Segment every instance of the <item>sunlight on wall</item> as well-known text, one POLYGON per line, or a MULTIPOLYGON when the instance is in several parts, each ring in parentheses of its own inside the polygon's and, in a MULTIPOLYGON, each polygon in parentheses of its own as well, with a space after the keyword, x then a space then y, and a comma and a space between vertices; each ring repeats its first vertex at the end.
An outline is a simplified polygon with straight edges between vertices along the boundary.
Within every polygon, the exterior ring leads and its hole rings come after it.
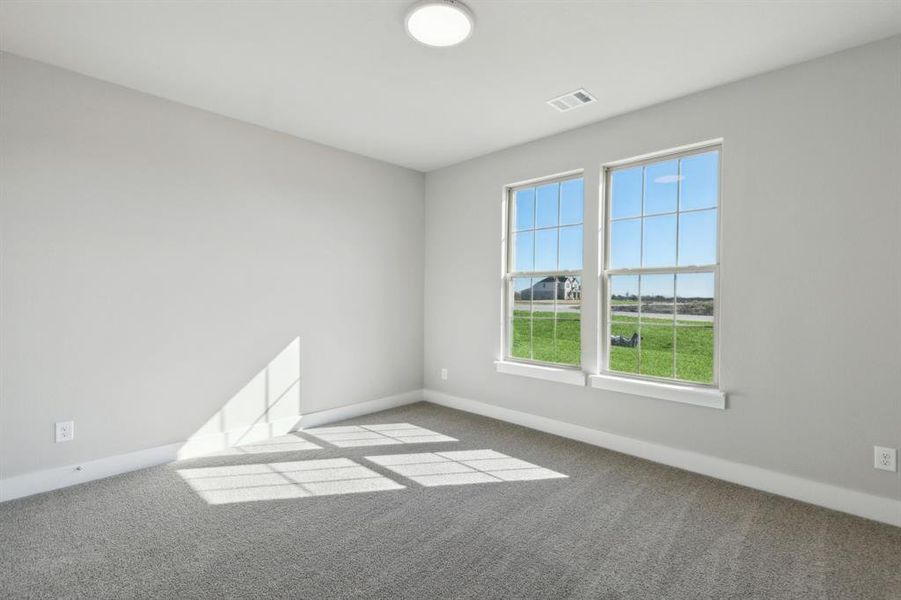
POLYGON ((198 495, 210 504, 223 504, 255 501, 302 498, 321 496, 404 489, 404 486, 346 458, 328 459, 274 463, 263 463, 214 467, 179 469, 178 473, 198 495))
MULTIPOLYGON (((295 338, 291 342, 197 430, 179 450, 178 458, 186 458, 208 454, 237 446, 255 445, 257 453, 265 451, 259 443, 291 431, 300 419, 300 338, 295 338)), ((271 451, 285 451, 311 448, 287 447, 276 448, 275 443, 271 451)), ((292 442, 298 444, 305 443, 313 449, 316 445, 297 438, 292 442)))
POLYGON ((343 448, 388 445, 447 442, 454 442, 459 441, 454 438, 420 427, 406 423, 383 424, 356 426, 342 426, 305 429, 304 432, 335 446, 343 448))
POLYGON ((492 450, 468 450, 448 452, 403 454, 364 457, 372 462, 427 487, 436 486, 469 484, 508 481, 524 481, 568 477, 565 475, 492 450))

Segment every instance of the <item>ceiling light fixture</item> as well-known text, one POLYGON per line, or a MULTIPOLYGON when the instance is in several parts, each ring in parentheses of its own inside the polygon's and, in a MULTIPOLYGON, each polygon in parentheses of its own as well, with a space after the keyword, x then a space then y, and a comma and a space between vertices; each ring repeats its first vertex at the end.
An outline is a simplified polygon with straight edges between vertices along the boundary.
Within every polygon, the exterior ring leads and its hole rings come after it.
POLYGON ((460 2, 455 0, 423 0, 413 5, 407 12, 405 20, 405 26, 409 35, 421 43, 435 47, 447 47, 456 45, 461 43, 470 37, 474 28, 474 16, 470 9, 460 2))

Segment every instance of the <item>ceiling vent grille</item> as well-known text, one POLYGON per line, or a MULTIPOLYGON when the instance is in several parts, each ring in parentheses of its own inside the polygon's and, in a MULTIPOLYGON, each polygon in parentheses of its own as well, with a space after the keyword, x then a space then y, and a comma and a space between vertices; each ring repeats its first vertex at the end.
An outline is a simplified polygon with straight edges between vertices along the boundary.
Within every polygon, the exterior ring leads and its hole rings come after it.
POLYGON ((566 112, 585 105, 596 102, 596 98, 584 89, 579 89, 572 92, 559 96, 546 102, 560 112, 566 112))

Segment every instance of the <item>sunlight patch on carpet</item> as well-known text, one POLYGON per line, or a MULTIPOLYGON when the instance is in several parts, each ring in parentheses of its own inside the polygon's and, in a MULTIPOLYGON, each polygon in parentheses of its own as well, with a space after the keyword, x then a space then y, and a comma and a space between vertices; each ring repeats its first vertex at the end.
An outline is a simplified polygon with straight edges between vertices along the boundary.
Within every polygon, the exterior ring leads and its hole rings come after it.
POLYGON ((212 505, 257 501, 301 498, 404 489, 404 486, 347 458, 315 460, 179 469, 178 473, 198 495, 212 505))
POLYGON ((449 485, 460 485, 506 481, 506 482, 564 478, 568 476, 492 450, 477 450, 368 456, 366 459, 426 487, 449 485))

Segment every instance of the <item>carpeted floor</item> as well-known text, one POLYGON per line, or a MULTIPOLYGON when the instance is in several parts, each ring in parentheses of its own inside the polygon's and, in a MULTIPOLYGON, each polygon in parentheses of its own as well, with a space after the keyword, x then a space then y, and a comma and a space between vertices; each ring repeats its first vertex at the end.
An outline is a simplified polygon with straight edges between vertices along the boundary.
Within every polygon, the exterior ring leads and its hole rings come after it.
POLYGON ((901 530, 515 426, 423 403, 347 421, 341 425, 405 424, 402 428, 325 430, 321 438, 303 432, 291 443, 256 448, 149 469, 0 505, 0 598, 212 598, 379 599, 506 598, 679 599, 782 598, 901 599, 901 530), (488 454, 452 454, 464 450, 492 450, 512 458, 488 454), (437 434, 457 439, 422 443, 437 434), (403 432, 413 425, 435 432, 403 432), (419 455, 369 460, 366 456, 419 455), (466 479, 467 484, 438 485, 466 479))

